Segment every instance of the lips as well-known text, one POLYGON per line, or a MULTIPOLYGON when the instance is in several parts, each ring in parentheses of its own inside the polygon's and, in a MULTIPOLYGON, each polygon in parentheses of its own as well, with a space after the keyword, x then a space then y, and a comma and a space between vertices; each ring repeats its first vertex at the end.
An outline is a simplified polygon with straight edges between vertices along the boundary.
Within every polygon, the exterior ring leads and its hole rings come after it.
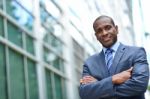
POLYGON ((104 37, 103 40, 105 42, 107 42, 111 40, 111 37, 104 37))

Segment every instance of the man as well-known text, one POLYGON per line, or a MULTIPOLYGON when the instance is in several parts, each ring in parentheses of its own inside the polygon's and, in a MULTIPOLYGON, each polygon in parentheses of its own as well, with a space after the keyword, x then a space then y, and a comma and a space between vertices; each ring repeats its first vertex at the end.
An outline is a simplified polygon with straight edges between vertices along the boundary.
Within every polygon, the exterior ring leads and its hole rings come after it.
POLYGON ((94 21, 93 26, 97 40, 102 44, 103 48, 101 52, 92 56, 89 57, 85 62, 83 66, 83 77, 80 81, 81 85, 79 90, 81 98, 84 99, 145 99, 144 97, 144 93, 146 90, 148 84, 149 74, 149 70, 145 52, 144 48, 138 47, 128 46, 124 45, 117 40, 118 28, 118 26, 116 25, 111 17, 102 15, 104 16, 99 17, 94 21))

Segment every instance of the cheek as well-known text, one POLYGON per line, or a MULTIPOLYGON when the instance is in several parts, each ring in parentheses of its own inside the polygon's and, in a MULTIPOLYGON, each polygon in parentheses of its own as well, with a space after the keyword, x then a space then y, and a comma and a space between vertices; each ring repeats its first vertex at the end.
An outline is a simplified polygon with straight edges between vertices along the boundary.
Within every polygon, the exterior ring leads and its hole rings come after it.
POLYGON ((97 34, 95 35, 98 40, 100 37, 100 36, 101 35, 97 34))
POLYGON ((100 40, 98 41, 102 40, 102 36, 98 35, 96 36, 97 40, 100 40))

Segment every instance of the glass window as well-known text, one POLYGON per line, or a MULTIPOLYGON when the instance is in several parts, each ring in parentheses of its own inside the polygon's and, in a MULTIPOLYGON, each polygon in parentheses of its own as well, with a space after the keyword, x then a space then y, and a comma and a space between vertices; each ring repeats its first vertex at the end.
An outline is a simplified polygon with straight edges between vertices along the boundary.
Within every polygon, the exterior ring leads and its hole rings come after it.
POLYGON ((51 45, 56 51, 57 52, 59 52, 57 53, 61 55, 63 50, 62 48, 62 44, 63 45, 61 41, 56 38, 50 38, 52 39, 51 42, 52 40, 51 45))
POLYGON ((3 0, 0 0, 0 9, 3 9, 3 0))
POLYGON ((46 8, 45 10, 42 6, 40 9, 40 16, 42 24, 44 24, 45 28, 46 26, 52 33, 54 30, 54 29, 52 25, 56 23, 56 22, 52 16, 46 11, 46 8))
MULTIPOLYGON (((49 71, 47 69, 46 71, 46 81, 47 95, 47 99, 53 99, 53 92, 51 91, 53 91, 51 79, 51 75, 49 71)), ((57 99, 57 98, 56 97, 56 99, 57 99)))
MULTIPOLYGON (((62 85, 61 83, 62 87, 62 92, 63 98, 61 99, 67 99, 67 95, 66 86, 65 79, 63 78, 61 78, 61 81, 62 85)), ((75 99, 79 99, 81 98, 77 98, 75 99)))
POLYGON ((60 40, 51 33, 47 33, 44 37, 44 41, 50 45, 52 48, 53 46, 53 48, 58 54, 62 55, 63 47, 62 49, 63 44, 60 40))
POLYGON ((7 13, 11 16, 21 25, 26 27, 30 30, 32 30, 33 26, 33 16, 29 13, 15 1, 13 0, 6 0, 6 9, 7 13))
POLYGON ((48 45, 53 45, 51 43, 53 42, 51 41, 55 42, 52 40, 55 40, 55 37, 50 33, 46 33, 44 36, 44 42, 50 44, 48 45))
POLYGON ((7 91, 6 88, 7 90, 6 86, 7 82, 6 84, 6 63, 5 59, 6 61, 5 57, 5 53, 4 44, 3 46, 0 42, 0 54, 1 52, 0 57, 0 91, 1 89, 0 95, 0 99, 7 99, 7 93, 6 95, 7 91))
POLYGON ((25 9, 26 9, 30 12, 32 13, 33 9, 33 0, 17 0, 21 5, 25 7, 25 9))
POLYGON ((9 64, 10 70, 9 68, 10 72, 10 76, 9 74, 10 78, 10 84, 9 82, 10 86, 10 93, 11 99, 26 99, 25 90, 25 84, 24 67, 23 60, 23 56, 13 50, 9 49, 9 64))
POLYGON ((57 55, 53 60, 52 62, 54 67, 55 67, 60 70, 61 63, 60 65, 60 62, 61 60, 57 55))
POLYGON ((52 52, 48 49, 44 47, 44 53, 43 51, 44 55, 44 61, 49 64, 50 64, 56 68, 62 71, 63 71, 64 66, 64 62, 63 59, 62 59, 54 53, 52 52))
POLYGON ((0 36, 4 36, 4 25, 3 18, 4 17, 0 16, 0 36))
POLYGON ((55 87, 56 99, 62 99, 63 97, 62 90, 62 86, 61 77, 55 74, 54 76, 55 82, 55 87))
POLYGON ((59 19, 61 16, 62 11, 57 3, 51 0, 40 0, 41 5, 45 8, 48 12, 49 13, 54 17, 57 19, 59 19))
POLYGON ((34 55, 34 39, 28 35, 26 33, 26 50, 30 53, 34 55))
POLYGON ((43 39, 45 43, 46 41, 49 45, 50 43, 48 36, 48 33, 46 33, 43 39))
POLYGON ((17 27, 13 24, 9 22, 8 22, 7 26, 8 24, 8 39, 12 42, 21 47, 23 47, 22 42, 22 31, 17 27))
POLYGON ((43 53, 44 56, 43 57, 45 62, 49 64, 51 63, 51 57, 53 56, 50 55, 50 51, 46 48, 44 46, 43 51, 44 55, 43 53))
POLYGON ((54 32, 53 32, 56 36, 61 38, 63 34, 63 30, 61 25, 60 24, 56 24, 52 26, 54 26, 54 32))
POLYGON ((38 87, 37 78, 37 74, 36 69, 35 62, 33 62, 33 61, 28 59, 27 61, 28 69, 28 74, 29 88, 29 93, 30 99, 38 99, 38 87))

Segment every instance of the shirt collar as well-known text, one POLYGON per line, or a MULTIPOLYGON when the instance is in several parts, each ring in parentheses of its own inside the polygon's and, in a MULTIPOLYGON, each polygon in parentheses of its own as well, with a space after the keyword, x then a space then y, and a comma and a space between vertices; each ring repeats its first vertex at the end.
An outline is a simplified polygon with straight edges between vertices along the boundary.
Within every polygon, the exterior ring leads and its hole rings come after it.
MULTIPOLYGON (((117 42, 109 48, 113 49, 114 52, 116 52, 120 44, 121 43, 117 41, 117 42)), ((104 54, 106 52, 107 48, 105 47, 103 47, 104 54)))

